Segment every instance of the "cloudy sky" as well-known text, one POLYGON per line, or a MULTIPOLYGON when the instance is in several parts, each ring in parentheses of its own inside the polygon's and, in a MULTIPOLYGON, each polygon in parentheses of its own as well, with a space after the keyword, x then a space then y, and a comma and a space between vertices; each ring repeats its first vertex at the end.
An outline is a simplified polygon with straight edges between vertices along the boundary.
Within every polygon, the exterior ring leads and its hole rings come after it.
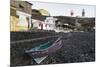
POLYGON ((35 9, 43 9, 47 10, 50 14, 52 16, 70 16, 70 11, 72 10, 74 12, 74 16, 81 16, 82 10, 84 7, 85 11, 85 16, 88 17, 95 17, 95 12, 96 8, 95 5, 82 5, 76 4, 78 5, 74 4, 70 4, 64 3, 66 4, 60 3, 61 4, 57 3, 51 3, 45 2, 41 2, 29 1, 33 4, 32 8, 35 9))

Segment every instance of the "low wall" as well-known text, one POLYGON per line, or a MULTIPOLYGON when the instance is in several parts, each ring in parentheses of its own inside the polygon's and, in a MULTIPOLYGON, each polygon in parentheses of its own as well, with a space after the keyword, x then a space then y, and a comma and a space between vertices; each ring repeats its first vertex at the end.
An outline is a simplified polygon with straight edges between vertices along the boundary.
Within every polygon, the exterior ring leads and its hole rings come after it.
POLYGON ((10 32, 10 35, 11 41, 23 40, 28 39, 37 38, 49 36, 54 36, 58 34, 54 32, 10 32))

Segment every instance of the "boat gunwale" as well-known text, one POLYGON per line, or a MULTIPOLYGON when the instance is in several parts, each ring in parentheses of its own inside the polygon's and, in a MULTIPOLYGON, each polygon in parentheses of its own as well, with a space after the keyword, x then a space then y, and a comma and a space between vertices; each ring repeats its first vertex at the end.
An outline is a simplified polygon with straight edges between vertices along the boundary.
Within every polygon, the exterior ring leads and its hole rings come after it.
MULTIPOLYGON (((46 51, 46 49, 48 49, 52 47, 56 44, 58 44, 58 42, 60 42, 62 37, 63 36, 59 37, 58 37, 56 41, 54 41, 52 45, 50 47, 40 50, 29 51, 32 49, 26 50, 24 51, 27 53, 39 52, 46 51)), ((31 49, 37 48, 35 47, 31 49)), ((43 46, 43 45, 42 44, 42 46, 43 46)))

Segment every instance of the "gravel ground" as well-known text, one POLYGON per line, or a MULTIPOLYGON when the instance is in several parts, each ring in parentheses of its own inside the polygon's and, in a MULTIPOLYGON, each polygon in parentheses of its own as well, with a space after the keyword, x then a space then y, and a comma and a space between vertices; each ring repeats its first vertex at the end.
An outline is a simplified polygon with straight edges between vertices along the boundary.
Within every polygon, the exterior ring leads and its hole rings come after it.
MULTIPOLYGON (((11 44, 11 65, 23 66, 24 65, 35 65, 48 64, 52 64, 65 63, 69 63, 84 62, 91 62, 95 61, 95 33, 93 32, 74 32, 70 33, 61 33, 59 34, 63 36, 62 40, 63 38, 63 42, 62 45, 63 45, 61 49, 54 54, 53 54, 49 56, 43 61, 39 64, 38 64, 34 61, 35 62, 31 63, 32 59, 28 56, 27 56, 22 52, 21 54, 22 49, 25 48, 25 46, 24 48, 25 42, 24 45, 22 44, 19 45, 21 46, 15 44, 11 44), (15 45, 17 46, 14 46, 15 45), (23 45, 23 48, 22 46, 23 45)), ((52 40, 50 39, 45 39, 48 40, 52 40)), ((32 43, 36 43, 38 42, 34 42, 32 43)), ((40 43, 39 41, 38 43, 40 43)))
POLYGON ((83 33, 81 32, 77 32, 75 33, 71 33, 63 34, 63 44, 62 42, 63 46, 57 53, 56 53, 50 56, 49 56, 48 60, 46 60, 42 63, 40 64, 48 64, 55 63, 53 64, 60 63, 68 63, 83 62, 90 62, 95 61, 95 33, 93 32, 87 32, 83 33))

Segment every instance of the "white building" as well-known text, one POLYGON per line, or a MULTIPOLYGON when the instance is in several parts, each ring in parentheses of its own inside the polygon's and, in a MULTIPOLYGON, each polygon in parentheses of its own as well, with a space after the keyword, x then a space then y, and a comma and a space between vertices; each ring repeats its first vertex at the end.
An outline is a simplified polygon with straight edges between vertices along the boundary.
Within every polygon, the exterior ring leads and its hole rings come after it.
POLYGON ((32 4, 30 2, 26 1, 19 1, 11 0, 10 2, 10 6, 14 8, 12 9, 11 7, 11 20, 12 18, 11 23, 11 28, 12 30, 10 31, 28 31, 30 29, 31 23, 32 7, 32 4), (14 16, 13 17, 13 15, 14 15, 14 16), (15 18, 14 19, 14 17, 15 17, 15 18), (13 28, 14 28, 14 29, 13 30, 13 28))
MULTIPOLYGON (((37 19, 33 19, 32 17, 32 28, 35 28, 45 30, 55 30, 56 29, 55 22, 57 19, 52 17, 46 17, 46 19, 39 20, 37 19)), ((39 17, 39 19, 40 19, 40 18, 39 17)))
POLYGON ((33 19, 32 18, 31 28, 34 29, 39 29, 43 30, 43 28, 44 22, 39 20, 33 19))
POLYGON ((55 22, 57 19, 53 17, 46 17, 45 22, 45 24, 44 29, 47 30, 55 30, 56 29, 55 22))
POLYGON ((19 18, 19 21, 17 25, 20 29, 20 30, 24 31, 22 30, 28 30, 30 28, 31 24, 31 15, 27 13, 20 11, 19 12, 17 9, 16 14, 19 18))

